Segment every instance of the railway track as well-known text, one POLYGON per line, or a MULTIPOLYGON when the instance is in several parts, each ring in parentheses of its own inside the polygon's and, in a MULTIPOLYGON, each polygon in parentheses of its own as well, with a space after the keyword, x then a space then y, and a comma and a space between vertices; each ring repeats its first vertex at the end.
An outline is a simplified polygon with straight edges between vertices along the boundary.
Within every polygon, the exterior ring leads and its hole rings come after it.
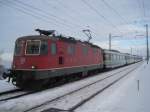
POLYGON ((111 86, 115 83, 122 79, 122 78, 126 76, 137 68, 140 64, 136 64, 132 67, 130 67, 130 66, 126 68, 112 74, 102 79, 98 80, 94 82, 84 86, 80 88, 70 92, 63 95, 50 100, 40 105, 38 105, 32 108, 28 109, 25 111, 23 112, 72 112, 90 100, 97 95, 102 92, 106 89, 111 86), (95 88, 95 90, 93 91, 91 91, 91 88, 95 88), (70 107, 70 104, 74 104, 72 105, 70 107), (105 83, 108 82, 110 83, 105 83))
MULTIPOLYGON (((89 97, 83 100, 69 109, 69 112, 73 112, 74 111, 81 106, 93 98, 97 95, 105 90, 120 80, 126 76, 131 72, 135 70, 137 68, 133 69, 128 72, 114 81, 109 84, 95 93, 89 97)), ((44 112, 44 111, 43 110, 43 112, 44 112)))
POLYGON ((25 91, 21 89, 14 89, 16 90, 12 90, 0 93, 0 102, 9 100, 21 97, 27 95, 35 93, 35 91, 25 91))
POLYGON ((5 94, 12 93, 17 91, 21 91, 21 89, 12 89, 14 90, 9 90, 2 92, 0 92, 0 96, 4 95, 5 94))

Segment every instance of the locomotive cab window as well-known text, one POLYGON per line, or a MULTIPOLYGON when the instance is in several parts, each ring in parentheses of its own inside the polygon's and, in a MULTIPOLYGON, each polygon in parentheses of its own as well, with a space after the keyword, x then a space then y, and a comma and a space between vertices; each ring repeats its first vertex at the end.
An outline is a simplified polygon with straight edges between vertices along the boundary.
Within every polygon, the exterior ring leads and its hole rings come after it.
POLYGON ((23 44, 21 41, 16 41, 15 48, 15 55, 20 55, 21 53, 21 51, 23 44))
POLYGON ((44 55, 48 54, 48 42, 46 41, 42 41, 41 44, 40 50, 40 54, 44 55))
POLYGON ((32 54, 30 55, 36 55, 40 54, 40 50, 41 42, 40 40, 27 40, 26 45, 26 54, 30 54, 28 55, 32 54))

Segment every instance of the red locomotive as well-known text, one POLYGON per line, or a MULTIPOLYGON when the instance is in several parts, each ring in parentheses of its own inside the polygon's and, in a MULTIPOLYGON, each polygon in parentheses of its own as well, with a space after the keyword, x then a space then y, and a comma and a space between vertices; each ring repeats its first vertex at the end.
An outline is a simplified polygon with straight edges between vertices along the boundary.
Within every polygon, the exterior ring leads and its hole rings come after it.
POLYGON ((95 70, 103 68, 103 56, 102 49, 99 47, 88 42, 82 42, 71 37, 67 38, 60 35, 61 36, 56 36, 53 34, 50 36, 44 35, 40 35, 26 36, 19 38, 16 41, 14 55, 11 73, 10 77, 12 77, 12 78, 13 83, 16 83, 16 86, 21 87, 29 86, 34 84, 34 82, 37 84, 54 79, 56 77, 62 77, 68 75, 70 75, 76 73, 81 73, 85 75, 88 71, 95 70))

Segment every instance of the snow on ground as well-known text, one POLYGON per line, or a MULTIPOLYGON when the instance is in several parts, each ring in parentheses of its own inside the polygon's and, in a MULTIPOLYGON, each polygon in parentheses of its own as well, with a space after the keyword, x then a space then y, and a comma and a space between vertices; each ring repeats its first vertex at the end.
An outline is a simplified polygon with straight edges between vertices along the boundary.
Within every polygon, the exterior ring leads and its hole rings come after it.
POLYGON ((68 84, 58 87, 54 88, 41 92, 34 94, 33 94, 19 98, 7 101, 1 102, 0 103, 0 112, 2 111, 3 112, 19 112, 27 110, 29 108, 33 107, 37 105, 39 105, 45 102, 55 98, 59 96, 67 93, 82 87, 86 85, 102 78, 102 79, 107 76, 113 73, 117 73, 116 72, 129 67, 132 66, 131 64, 130 66, 128 66, 118 69, 104 73, 102 73, 99 75, 87 78, 83 80, 78 81, 68 84))
POLYGON ((0 66, 0 80, 4 79, 2 77, 4 70, 4 68, 1 64, 0 66))
POLYGON ((15 89, 16 87, 10 83, 7 82, 7 80, 0 80, 0 93, 6 91, 15 89))
POLYGON ((131 74, 126 77, 122 80, 121 80, 102 93, 93 98, 93 99, 85 104, 81 107, 76 110, 75 112, 150 112, 150 85, 150 64, 147 65, 145 62, 144 64, 131 74), (139 90, 138 92, 138 87, 137 80, 139 80, 139 90))
POLYGON ((134 66, 131 67, 127 69, 123 71, 125 72, 118 73, 118 74, 108 78, 102 81, 101 81, 89 86, 88 87, 75 92, 70 95, 66 95, 66 96, 59 99, 55 101, 48 103, 46 104, 48 105, 41 106, 41 107, 34 110, 33 112, 40 112, 46 109, 55 108, 57 108, 63 110, 68 110, 78 104, 80 104, 78 103, 88 98, 100 90, 101 90, 109 84, 113 82, 120 77, 125 75, 128 72, 134 68, 136 67, 134 66))

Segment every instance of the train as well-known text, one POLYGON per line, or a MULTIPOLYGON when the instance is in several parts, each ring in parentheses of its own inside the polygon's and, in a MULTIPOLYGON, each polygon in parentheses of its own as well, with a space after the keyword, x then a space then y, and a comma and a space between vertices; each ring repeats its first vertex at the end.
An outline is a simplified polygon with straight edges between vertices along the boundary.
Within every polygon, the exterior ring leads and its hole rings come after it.
POLYGON ((12 66, 8 73, 4 73, 4 78, 9 77, 9 81, 11 79, 12 83, 16 85, 17 87, 22 88, 27 88, 34 85, 38 86, 42 86, 47 83, 51 82, 55 83, 56 79, 67 78, 71 77, 75 75, 82 76, 87 76, 89 72, 100 71, 106 69, 119 67, 137 62, 142 61, 142 57, 135 55, 128 54, 119 52, 120 51, 102 49, 102 48, 89 42, 85 41, 81 41, 76 39, 72 37, 67 37, 60 35, 54 35, 53 32, 44 32, 40 31, 40 35, 32 35, 20 37, 16 40, 13 59, 12 66))

